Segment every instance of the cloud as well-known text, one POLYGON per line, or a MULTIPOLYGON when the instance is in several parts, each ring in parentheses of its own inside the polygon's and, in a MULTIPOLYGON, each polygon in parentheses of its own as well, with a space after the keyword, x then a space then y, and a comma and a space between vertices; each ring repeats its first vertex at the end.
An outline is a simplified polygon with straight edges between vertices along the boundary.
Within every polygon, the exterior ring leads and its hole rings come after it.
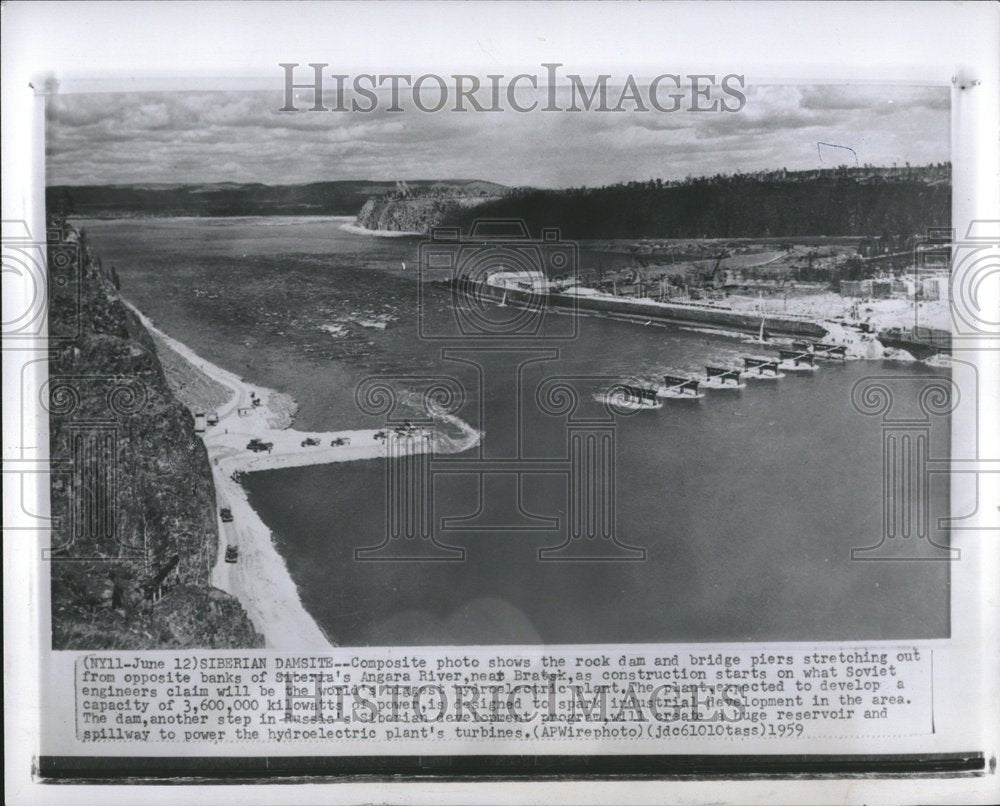
POLYGON ((895 85, 859 86, 820 85, 802 88, 801 109, 842 111, 851 110, 885 113, 897 111, 902 108, 922 107, 937 110, 950 110, 950 89, 943 87, 908 87, 895 85))
POLYGON ((240 181, 279 184, 337 179, 482 178, 513 185, 562 186, 782 167, 806 169, 823 163, 816 141, 849 145, 858 152, 860 161, 880 164, 947 160, 949 145, 948 93, 934 88, 767 85, 746 87, 747 103, 741 112, 696 112, 464 113, 388 112, 386 101, 375 112, 278 112, 284 97, 277 92, 134 93, 52 96, 47 107, 47 167, 49 184, 240 181))

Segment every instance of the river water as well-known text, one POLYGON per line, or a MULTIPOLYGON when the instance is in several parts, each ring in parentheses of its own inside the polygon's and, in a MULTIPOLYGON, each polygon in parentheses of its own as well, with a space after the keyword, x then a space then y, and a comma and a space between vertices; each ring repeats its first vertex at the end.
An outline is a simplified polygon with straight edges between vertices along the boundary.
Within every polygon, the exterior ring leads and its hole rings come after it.
MULTIPOLYGON (((850 550, 878 544, 882 528, 882 429, 878 418, 862 416, 851 405, 851 389, 865 376, 876 375, 922 382, 945 371, 917 364, 854 361, 750 385, 740 392, 708 391, 701 400, 665 400, 662 409, 604 420, 591 395, 610 379, 653 380, 665 373, 700 373, 705 364, 735 364, 743 354, 767 354, 732 337, 593 317, 549 316, 536 339, 458 338, 435 340, 422 335, 454 333, 453 305, 447 290, 417 281, 419 238, 376 238, 343 231, 343 219, 315 218, 158 219, 81 222, 96 253, 119 271, 123 294, 164 330, 212 361, 257 383, 291 393, 300 404, 296 425, 305 431, 377 426, 385 419, 359 410, 354 390, 369 377, 387 377, 398 392, 418 391, 427 377, 444 377, 463 391, 457 415, 485 433, 481 447, 462 455, 434 457, 425 469, 432 481, 430 530, 451 562, 380 561, 423 552, 400 552, 401 540, 379 551, 387 532, 387 467, 382 460, 254 473, 247 479, 251 502, 271 529, 307 609, 337 643, 345 645, 908 639, 948 636, 949 563, 852 561, 850 550), (571 518, 569 435, 583 430, 613 441, 613 533, 623 546, 610 561, 581 561, 581 540, 567 544, 571 518), (578 394, 579 406, 569 414, 540 392, 562 379, 578 394)), ((944 417, 932 429, 932 455, 947 455, 949 431, 944 417)), ((578 257, 583 268, 614 265, 616 258, 583 248, 578 257)), ((947 489, 933 487, 930 505, 934 518, 947 513, 947 489)), ((405 397, 395 417, 418 417, 405 397)))

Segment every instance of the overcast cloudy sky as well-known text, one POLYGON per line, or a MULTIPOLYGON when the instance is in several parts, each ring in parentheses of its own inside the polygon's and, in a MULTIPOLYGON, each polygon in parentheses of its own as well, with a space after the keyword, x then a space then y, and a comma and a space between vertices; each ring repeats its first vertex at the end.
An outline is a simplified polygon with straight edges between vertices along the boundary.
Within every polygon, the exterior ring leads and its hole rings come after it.
POLYGON ((255 182, 283 184, 342 179, 406 179, 477 178, 513 185, 557 187, 779 168, 805 169, 855 161, 849 151, 816 146, 819 142, 850 146, 860 162, 885 165, 949 160, 949 89, 931 88, 766 85, 746 88, 747 105, 738 113, 687 112, 465 113, 386 112, 386 101, 373 113, 322 112, 280 113, 281 92, 229 92, 53 95, 50 99, 47 117, 48 184, 113 184, 159 182, 255 182))

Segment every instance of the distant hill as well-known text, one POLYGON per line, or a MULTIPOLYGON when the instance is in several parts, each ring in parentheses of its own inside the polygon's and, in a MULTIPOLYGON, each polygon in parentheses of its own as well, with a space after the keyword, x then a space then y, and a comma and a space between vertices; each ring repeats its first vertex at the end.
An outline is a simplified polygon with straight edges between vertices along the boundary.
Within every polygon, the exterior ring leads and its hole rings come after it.
POLYGON ((618 238, 693 238, 914 235, 927 233, 928 228, 947 227, 950 221, 951 175, 949 163, 932 165, 895 167, 859 166, 793 172, 782 170, 688 178, 674 181, 634 181, 607 186, 558 189, 515 188, 502 193, 463 196, 418 189, 385 193, 370 199, 361 210, 355 223, 368 229, 426 232, 435 226, 457 226, 468 232, 475 219, 521 219, 535 236, 544 228, 558 228, 564 237, 573 239, 618 238))
POLYGON ((524 220, 533 235, 548 227, 558 228, 566 238, 706 238, 826 235, 924 234, 930 228, 950 225, 951 175, 949 164, 896 168, 864 167, 795 172, 777 171, 695 178, 674 182, 631 182, 597 188, 587 187, 556 190, 516 189, 473 208, 452 208, 436 223, 469 227, 476 218, 516 218, 524 220))
MULTIPOLYGON (((125 185, 51 186, 46 189, 48 211, 83 217, 182 216, 301 215, 356 215, 370 197, 399 192, 400 183, 359 180, 345 180, 292 185, 243 184, 230 182, 202 184, 146 183, 125 185)), ((471 196, 491 196, 505 191, 504 186, 480 180, 448 179, 444 180, 407 180, 405 187, 418 192, 433 192, 471 196)))
POLYGON ((355 215, 357 225, 373 230, 423 232, 441 224, 468 228, 476 218, 523 218, 532 234, 553 226, 568 238, 700 238, 920 234, 933 227, 948 227, 950 220, 951 172, 949 163, 898 167, 858 166, 794 172, 784 170, 690 178, 671 182, 657 179, 605 186, 558 189, 510 188, 488 181, 459 179, 388 182, 353 180, 277 186, 229 183, 195 185, 151 184, 108 186, 55 186, 47 189, 48 210, 82 217, 290 215, 355 215))

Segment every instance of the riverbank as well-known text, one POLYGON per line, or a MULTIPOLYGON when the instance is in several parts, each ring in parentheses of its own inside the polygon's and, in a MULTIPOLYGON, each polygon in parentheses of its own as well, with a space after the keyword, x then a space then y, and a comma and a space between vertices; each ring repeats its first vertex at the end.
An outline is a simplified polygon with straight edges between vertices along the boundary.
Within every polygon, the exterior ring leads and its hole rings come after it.
MULTIPOLYGON (((689 329, 720 333, 742 334, 755 340, 818 340, 846 347, 846 358, 872 360, 917 360, 908 351, 907 341, 882 344, 879 337, 904 323, 913 324, 915 315, 924 326, 946 335, 950 330, 949 306, 946 300, 920 301, 915 312, 913 302, 899 299, 859 300, 828 292, 800 295, 785 295, 779 299, 735 295, 727 296, 724 302, 681 301, 616 295, 582 285, 528 291, 527 286, 538 279, 530 275, 519 279, 516 273, 498 273, 475 287, 459 284, 461 288, 480 297, 491 298, 501 304, 538 306, 539 300, 555 309, 567 309, 578 313, 631 320, 647 325, 652 323, 677 325, 689 329)), ((935 355, 939 350, 933 349, 926 355, 935 355)))
MULTIPOLYGON (((272 533, 251 506, 239 474, 256 471, 386 457, 389 443, 396 436, 373 430, 356 430, 325 432, 302 432, 291 428, 295 410, 294 400, 284 393, 245 382, 242 378, 200 357, 187 346, 157 329, 144 314, 130 306, 156 341, 157 349, 169 350, 188 363, 188 368, 204 375, 213 389, 226 388, 229 397, 215 411, 219 421, 200 434, 207 448, 216 490, 217 509, 229 508, 233 521, 223 522, 217 513, 219 541, 211 577, 212 585, 235 596, 245 608, 256 630, 264 636, 267 648, 286 650, 322 650, 335 644, 303 607, 297 588, 275 546, 272 533), (224 561, 228 545, 239 549, 236 563, 224 561), (257 452, 248 447, 253 439, 271 446, 257 452)), ((459 452, 477 445, 481 434, 456 418, 448 418, 448 424, 461 432, 460 440, 407 440, 403 443, 412 451, 459 452)))
POLYGON ((379 230, 370 229, 353 223, 343 223, 338 227, 342 230, 353 234, 385 238, 392 238, 422 236, 425 233, 413 231, 379 230))

